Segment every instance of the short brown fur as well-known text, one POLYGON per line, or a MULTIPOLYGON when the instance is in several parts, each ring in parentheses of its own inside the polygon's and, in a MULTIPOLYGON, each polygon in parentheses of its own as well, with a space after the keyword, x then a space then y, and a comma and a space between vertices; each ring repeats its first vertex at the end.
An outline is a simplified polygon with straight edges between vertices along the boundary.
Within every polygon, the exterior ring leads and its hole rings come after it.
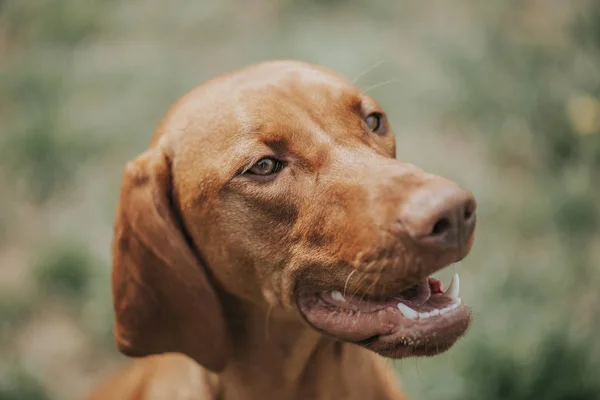
POLYGON ((124 354, 142 358, 96 390, 93 399, 349 399, 405 399, 390 366, 376 353, 317 331, 302 318, 296 305, 297 289, 303 285, 327 288, 330 283, 374 295, 387 295, 399 287, 408 287, 425 273, 430 273, 467 254, 471 241, 458 253, 421 250, 402 232, 385 228, 411 193, 431 181, 447 181, 395 159, 395 137, 390 128, 383 135, 370 134, 363 123, 366 112, 383 112, 377 103, 338 75, 324 68, 292 61, 262 63, 206 82, 179 100, 160 123, 149 149, 126 167, 117 214, 113 252, 113 287, 117 345, 124 354), (286 165, 277 178, 249 177, 239 174, 265 155, 285 159, 286 165))

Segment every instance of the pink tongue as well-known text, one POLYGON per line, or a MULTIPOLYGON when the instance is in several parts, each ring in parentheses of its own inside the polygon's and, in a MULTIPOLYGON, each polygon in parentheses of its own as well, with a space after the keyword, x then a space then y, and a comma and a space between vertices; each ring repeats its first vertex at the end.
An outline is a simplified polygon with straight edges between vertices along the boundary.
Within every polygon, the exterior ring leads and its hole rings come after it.
POLYGON ((423 304, 430 298, 431 294, 431 289, 429 284, 429 280, 426 278, 416 285, 402 292, 397 296, 393 297, 398 300, 399 300, 408 305, 415 306, 419 306, 423 304))
POLYGON ((440 294, 445 293, 446 289, 444 286, 443 282, 440 280, 435 278, 429 277, 428 279, 432 294, 440 294))

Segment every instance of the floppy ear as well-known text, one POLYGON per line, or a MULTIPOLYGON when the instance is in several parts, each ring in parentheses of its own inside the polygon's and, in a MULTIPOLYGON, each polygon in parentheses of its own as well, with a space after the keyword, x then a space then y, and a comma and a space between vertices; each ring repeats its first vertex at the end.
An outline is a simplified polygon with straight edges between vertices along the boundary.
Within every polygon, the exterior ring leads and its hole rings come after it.
POLYGON ((198 258, 187 242, 178 217, 173 206, 170 162, 164 152, 158 149, 151 149, 127 165, 124 175, 114 229, 112 282, 114 309, 116 318, 115 335, 118 348, 125 355, 137 357, 168 352, 184 353, 211 370, 218 371, 225 367, 231 346, 221 305, 198 258))

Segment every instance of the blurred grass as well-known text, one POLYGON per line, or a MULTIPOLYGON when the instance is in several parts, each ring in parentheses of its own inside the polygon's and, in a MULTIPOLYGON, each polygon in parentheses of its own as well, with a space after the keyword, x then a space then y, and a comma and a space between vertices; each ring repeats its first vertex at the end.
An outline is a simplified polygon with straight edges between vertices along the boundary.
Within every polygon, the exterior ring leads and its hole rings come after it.
POLYGON ((0 384, 0 399, 5 400, 51 400, 51 396, 47 395, 42 383, 37 380, 25 371, 19 368, 12 369, 0 384))
POLYGON ((596 379, 597 363, 591 362, 587 347, 579 343, 571 343, 565 340, 565 335, 558 333, 553 333, 542 339, 537 350, 537 355, 525 362, 520 362, 497 352, 491 344, 487 343, 477 346, 473 351, 473 355, 465 370, 470 379, 472 386, 464 399, 495 399, 526 400, 533 399, 556 400, 566 400, 571 399, 592 400, 597 399, 600 392, 600 382, 596 379))
POLYGON ((57 296, 72 298, 76 301, 87 295, 93 266, 92 266, 88 255, 80 246, 64 245, 61 247, 56 245, 50 250, 51 254, 44 254, 40 259, 34 269, 34 275, 39 289, 44 293, 57 296))
MULTIPOLYGON (((398 137, 398 157, 449 177, 474 191, 479 203, 479 234, 472 254, 455 269, 460 269, 465 300, 473 306, 475 318, 471 333, 446 354, 432 359, 405 360, 395 363, 410 394, 416 399, 600 399, 596 370, 600 361, 600 299, 597 288, 600 283, 600 4, 594 1, 504 1, 408 2, 352 0, 212 1, 177 0, 168 4, 158 1, 0 0, 0 223, 0 378, 0 399, 75 399, 120 358, 112 344, 109 264, 112 217, 123 163, 147 146, 151 133, 169 105, 187 90, 216 74, 266 59, 295 58, 330 66, 357 82, 385 106, 398 137)), ((438 274, 446 279, 451 270, 438 274)))

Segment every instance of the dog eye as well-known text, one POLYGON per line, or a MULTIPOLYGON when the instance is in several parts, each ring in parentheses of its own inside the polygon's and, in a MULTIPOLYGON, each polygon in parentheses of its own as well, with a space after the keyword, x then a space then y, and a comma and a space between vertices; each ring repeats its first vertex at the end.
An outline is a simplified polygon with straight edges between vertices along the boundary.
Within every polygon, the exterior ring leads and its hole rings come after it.
POLYGON ((281 162, 272 158, 267 157, 260 160, 250 168, 247 172, 248 173, 256 175, 269 175, 278 172, 284 166, 281 162))
POLYGON ((376 132, 383 128, 383 118, 384 118, 382 114, 376 112, 370 114, 366 117, 365 122, 371 131, 376 132))

